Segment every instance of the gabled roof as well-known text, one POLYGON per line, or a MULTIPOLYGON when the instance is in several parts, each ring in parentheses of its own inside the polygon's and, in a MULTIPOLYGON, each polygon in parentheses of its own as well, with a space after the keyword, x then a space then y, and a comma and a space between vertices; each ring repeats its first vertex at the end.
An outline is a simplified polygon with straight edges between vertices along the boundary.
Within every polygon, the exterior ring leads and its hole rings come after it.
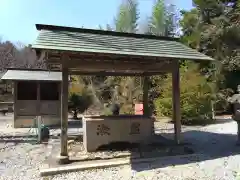
POLYGON ((1 79, 4 80, 18 80, 35 81, 62 81, 62 76, 61 72, 46 71, 40 70, 16 70, 12 69, 14 70, 9 70, 3 75, 1 79))
POLYGON ((160 58, 198 60, 213 60, 213 59, 197 51, 186 46, 179 42, 177 38, 160 37, 151 35, 147 35, 117 32, 98 30, 78 28, 67 27, 37 24, 36 27, 40 32, 38 37, 36 41, 32 46, 32 48, 37 49, 51 50, 68 51, 78 52, 97 53, 124 55, 149 57, 160 58))

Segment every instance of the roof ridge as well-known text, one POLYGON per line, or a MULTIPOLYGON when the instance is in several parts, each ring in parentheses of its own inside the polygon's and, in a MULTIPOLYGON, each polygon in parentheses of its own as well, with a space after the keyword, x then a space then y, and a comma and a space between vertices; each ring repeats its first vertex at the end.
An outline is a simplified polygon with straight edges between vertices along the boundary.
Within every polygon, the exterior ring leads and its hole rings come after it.
POLYGON ((128 33, 124 32, 120 32, 104 30, 91 29, 83 28, 69 27, 65 26, 61 26, 42 24, 36 24, 36 29, 39 30, 45 30, 62 31, 76 32, 83 33, 97 34, 104 35, 118 36, 125 37, 139 38, 148 39, 164 40, 173 41, 179 41, 179 38, 174 37, 160 36, 144 34, 128 33))

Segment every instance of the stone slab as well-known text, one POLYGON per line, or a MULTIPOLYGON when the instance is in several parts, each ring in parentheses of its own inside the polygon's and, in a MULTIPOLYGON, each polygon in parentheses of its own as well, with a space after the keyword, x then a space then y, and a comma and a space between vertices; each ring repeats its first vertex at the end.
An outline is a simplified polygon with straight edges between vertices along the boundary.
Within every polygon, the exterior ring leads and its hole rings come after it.
POLYGON ((187 155, 172 156, 168 156, 156 158, 146 158, 136 159, 126 158, 122 158, 107 160, 100 160, 92 161, 80 162, 76 164, 72 165, 70 164, 58 167, 43 169, 40 170, 40 175, 43 176, 50 176, 63 173, 67 173, 72 172, 85 170, 97 168, 103 168, 114 167, 118 166, 131 164, 136 163, 147 163, 155 161, 160 161, 169 160, 169 158, 194 158, 198 156, 202 156, 204 154, 190 154, 192 155, 187 154, 187 155))
POLYGON ((122 158, 124 159, 115 160, 117 159, 110 161, 112 160, 102 160, 91 162, 81 162, 81 164, 73 165, 67 165, 59 167, 53 168, 49 168, 40 170, 40 175, 43 176, 50 176, 62 173, 72 172, 77 171, 90 169, 97 168, 104 168, 116 166, 128 164, 130 163, 130 159, 128 158, 122 158))

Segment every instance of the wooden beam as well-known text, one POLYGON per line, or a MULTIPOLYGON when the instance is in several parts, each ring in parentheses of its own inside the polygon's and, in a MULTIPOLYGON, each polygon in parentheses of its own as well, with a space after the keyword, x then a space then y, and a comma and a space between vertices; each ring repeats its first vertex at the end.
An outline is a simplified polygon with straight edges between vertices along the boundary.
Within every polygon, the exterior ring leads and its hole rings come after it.
POLYGON ((172 101, 173 105, 173 118, 174 124, 175 136, 175 140, 177 144, 180 144, 181 138, 181 120, 180 103, 180 78, 179 65, 179 61, 176 61, 176 65, 173 67, 175 67, 173 71, 172 72, 172 87, 173 97, 172 101))
POLYGON ((164 72, 118 72, 120 71, 114 72, 96 71, 91 71, 93 72, 89 71, 87 72, 85 71, 69 71, 70 76, 71 75, 75 75, 90 76, 150 76, 162 74, 164 72))
MULTIPOLYGON (((59 154, 63 157, 68 157, 67 140, 68 121, 68 77, 69 73, 68 72, 68 68, 63 65, 62 70, 62 76, 61 93, 61 154, 59 154)), ((62 58, 66 58, 65 56, 62 58)))
POLYGON ((142 56, 130 55, 124 54, 126 55, 120 54, 110 54, 106 53, 80 52, 75 52, 67 51, 63 52, 59 51, 52 51, 52 50, 48 52, 48 58, 47 60, 52 58, 57 59, 61 59, 61 56, 64 54, 68 56, 72 59, 88 59, 97 60, 95 59, 102 60, 113 60, 137 62, 143 62, 156 61, 154 60, 161 61, 169 61, 169 56, 168 58, 166 57, 142 56))
MULTIPOLYGON (((150 76, 162 74, 168 72, 165 72, 157 70, 146 71, 140 70, 114 70, 113 72, 113 69, 107 70, 91 70, 87 69, 83 70, 79 70, 78 68, 69 68, 69 74, 72 75, 85 75, 89 76, 93 75, 104 76, 150 76)), ((61 71, 61 65, 59 64, 48 64, 49 68, 49 70, 60 71, 61 71)))
MULTIPOLYGON (((70 70, 71 69, 78 71, 94 71, 98 72, 103 71, 109 71, 113 70, 118 71, 137 71, 146 72, 150 71, 161 72, 171 72, 173 68, 173 63, 159 62, 155 62, 141 63, 131 62, 111 61, 99 61, 81 60, 70 60, 67 62, 65 62, 70 70)), ((58 64, 62 62, 58 62, 49 60, 48 63, 51 64, 58 64)))

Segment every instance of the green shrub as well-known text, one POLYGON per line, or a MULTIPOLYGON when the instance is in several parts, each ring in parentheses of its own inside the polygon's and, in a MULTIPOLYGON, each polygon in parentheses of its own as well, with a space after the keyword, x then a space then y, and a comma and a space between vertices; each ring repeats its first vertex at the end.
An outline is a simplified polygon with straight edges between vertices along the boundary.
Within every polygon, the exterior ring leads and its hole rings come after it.
POLYGON ((73 118, 76 118, 77 120, 77 115, 78 113, 82 113, 89 108, 92 103, 92 97, 90 93, 85 89, 83 89, 80 95, 80 93, 75 93, 77 92, 70 93, 69 100, 69 106, 68 104, 69 110, 73 111, 74 115, 73 114, 73 118))
MULTIPOLYGON (((210 122, 212 118, 211 117, 212 113, 211 104, 211 84, 207 81, 205 77, 200 74, 196 65, 192 64, 187 68, 180 68, 180 98, 182 122, 184 124, 205 124, 210 122)), ((164 81, 162 86, 162 90, 160 95, 154 102, 156 110, 157 116, 161 117, 164 116, 172 117, 172 78, 169 74, 164 81)))

